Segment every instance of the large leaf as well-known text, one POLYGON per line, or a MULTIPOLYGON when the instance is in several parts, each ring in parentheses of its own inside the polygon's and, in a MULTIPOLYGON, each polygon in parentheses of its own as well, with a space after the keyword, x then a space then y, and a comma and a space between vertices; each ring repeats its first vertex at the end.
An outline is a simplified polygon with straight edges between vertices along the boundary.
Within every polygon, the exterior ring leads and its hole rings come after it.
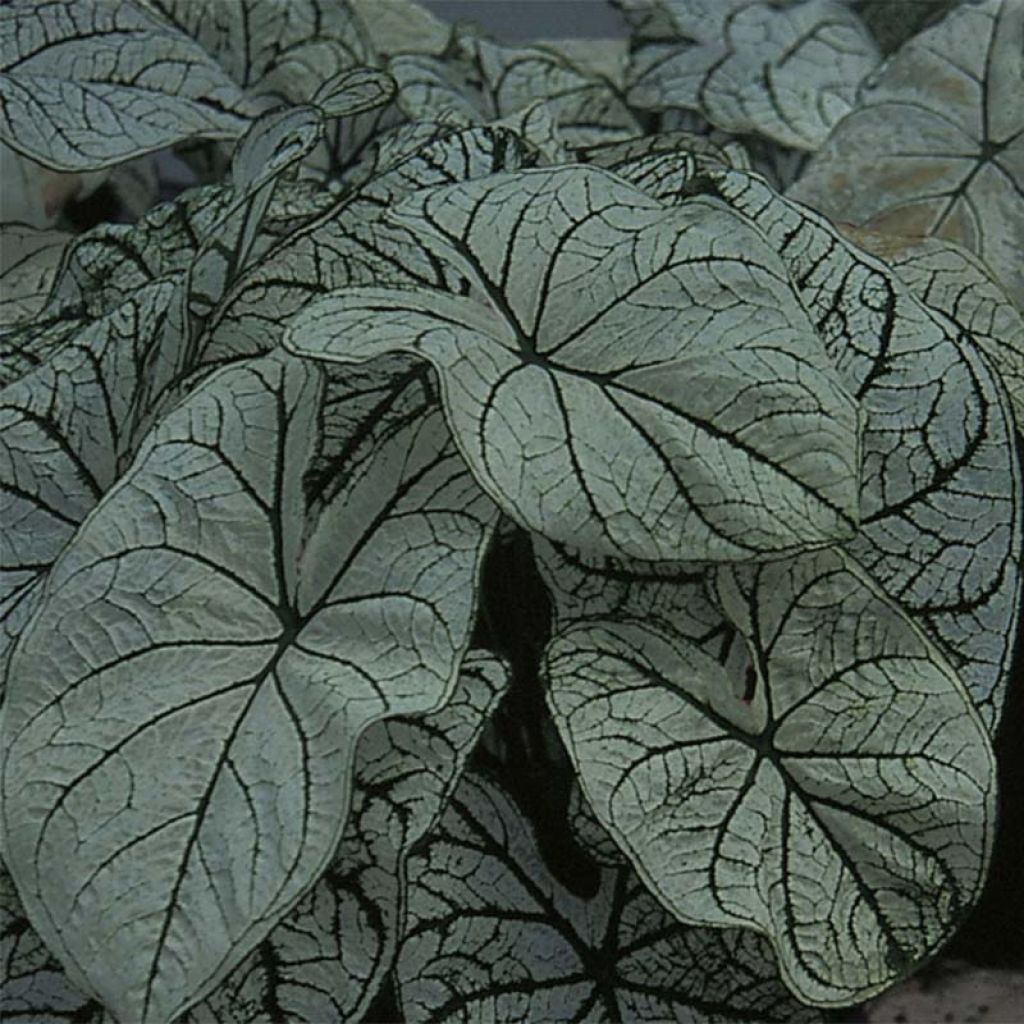
POLYGON ((248 124, 242 95, 220 67, 191 40, 162 23, 130 0, 91 0, 87 4, 19 0, 0 9, 0 139, 18 151, 46 166, 69 171, 89 170, 113 165, 192 137, 227 139, 240 135, 248 124))
POLYGON ((988 737, 957 676, 938 651, 850 560, 836 551, 824 551, 749 569, 718 569, 713 596, 742 637, 725 667, 669 626, 628 620, 581 623, 555 636, 545 657, 552 709, 591 805, 661 901, 685 922, 752 927, 772 939, 786 980, 802 1001, 825 1006, 856 1002, 885 987, 948 940, 978 894, 988 859, 994 822, 994 766, 988 737))
POLYGON ((935 235, 960 243, 980 255, 999 278, 1020 307, 1024 307, 1024 239, 1020 213, 1024 192, 1024 104, 1019 100, 1024 75, 1024 6, 1016 0, 984 0, 957 5, 940 24, 913 37, 886 65, 881 75, 863 92, 855 110, 840 123, 788 194, 835 218, 900 235, 935 235))
POLYGON ((392 219, 418 234, 478 285, 475 298, 420 291, 348 288, 315 303, 292 322, 284 341, 294 352, 352 362, 396 350, 418 353, 438 368, 451 428, 477 478, 509 515, 533 531, 601 553, 652 559, 737 559, 763 556, 846 538, 855 526, 859 448, 856 406, 842 388, 775 255, 746 223, 714 200, 696 199, 678 210, 669 209, 606 172, 586 167, 493 176, 478 182, 418 193, 400 206, 392 219))
POLYGON ((397 970, 401 1004, 407 1019, 419 1021, 487 1020, 492 1021, 811 1021, 819 1015, 791 998, 780 983, 768 944, 750 933, 684 927, 671 919, 627 866, 602 869, 598 893, 589 901, 574 896, 551 875, 541 858, 526 818, 499 788, 475 776, 465 776, 436 830, 410 861, 409 924, 397 970))
POLYGON ((899 277, 922 302, 948 316, 978 344, 992 363, 1006 387, 1019 429, 1024 423, 1024 316, 978 257, 963 247, 939 238, 895 236, 847 227, 843 233, 861 246, 883 258, 899 277))
POLYGON ((137 449, 148 423, 147 397, 158 393, 177 367, 182 328, 177 303, 180 294, 171 282, 154 282, 106 316, 84 327, 46 362, 0 392, 0 493, 4 525, 2 566, 0 570, 0 696, 8 651, 38 602, 42 578, 84 519, 100 500, 137 449))
POLYGON ((310 102, 320 85, 341 73, 372 62, 370 43, 360 21, 354 17, 349 0, 241 0, 227 4, 218 0, 142 0, 162 19, 196 41, 237 85, 252 97, 279 97, 295 103, 310 102))
POLYGON ((630 66, 629 102, 641 108, 660 110, 678 108, 696 111, 717 127, 729 131, 759 134, 796 149, 815 150, 825 140, 833 126, 853 107, 859 83, 879 62, 878 48, 855 12, 836 0, 808 0, 783 6, 743 0, 619 0, 635 22, 658 15, 672 34, 640 41, 630 66))
POLYGON ((50 948, 77 972, 115 1016, 133 1021, 170 1020, 222 979, 298 900, 329 863, 347 817, 354 747, 365 728, 386 717, 434 710, 447 699, 469 640, 477 572, 496 513, 462 466, 436 410, 375 438, 373 429, 338 469, 345 482, 311 523, 303 509, 302 477, 314 448, 321 387, 312 367, 272 357, 215 374, 156 429, 131 468, 84 524, 51 571, 43 603, 14 650, 3 726, 5 854, 30 918, 50 948))
POLYGON ((358 743, 354 773, 352 812, 336 857, 314 889, 209 999, 195 1009, 190 1018, 196 1022, 253 1020, 272 1009, 272 1017, 315 1024, 362 1019, 386 974, 392 969, 398 948, 405 897, 405 862, 410 850, 434 824, 456 783, 482 729, 505 689, 507 668, 490 655, 473 652, 463 664, 455 691, 443 710, 424 716, 408 716, 372 725, 358 743), (248 1015, 243 1008, 252 1002, 262 1012, 248 1015))
MULTIPOLYGON (((778 196, 760 181, 739 171, 709 171, 721 194, 756 222, 778 249, 824 339, 847 388, 858 397, 865 416, 860 530, 848 548, 879 582, 935 638, 964 681, 990 729, 998 723, 1019 621, 1021 570, 1022 488, 1012 416, 1000 382, 968 336, 955 324, 921 304, 886 265, 843 239, 824 219, 778 196)), ((966 316, 974 297, 961 307, 966 316)))
POLYGON ((103 1008, 73 983, 31 926, 19 901, 12 880, 0 864, 0 1019, 31 1024, 56 1024, 61 1021, 77 1024, 98 1024, 103 1015, 103 1008))

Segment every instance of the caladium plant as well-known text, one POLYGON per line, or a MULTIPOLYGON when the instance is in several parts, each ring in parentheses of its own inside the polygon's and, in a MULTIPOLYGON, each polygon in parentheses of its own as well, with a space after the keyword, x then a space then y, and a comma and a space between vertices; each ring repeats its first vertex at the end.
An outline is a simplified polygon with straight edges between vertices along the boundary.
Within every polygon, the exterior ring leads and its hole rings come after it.
POLYGON ((619 0, 630 44, 504 44, 403 0, 13 0, 0 7, 0 141, 6 153, 64 176, 102 176, 173 149, 194 168, 194 185, 119 223, 3 224, 0 406, 2 795, 0 837, 5 1018, 161 1022, 517 1020, 815 1021, 882 991, 934 955, 965 920, 984 884, 997 824, 993 738, 1010 685, 1021 591, 1023 318, 1024 110, 1019 103, 1024 7, 1012 0, 942 4, 898 30, 854 1, 619 0))

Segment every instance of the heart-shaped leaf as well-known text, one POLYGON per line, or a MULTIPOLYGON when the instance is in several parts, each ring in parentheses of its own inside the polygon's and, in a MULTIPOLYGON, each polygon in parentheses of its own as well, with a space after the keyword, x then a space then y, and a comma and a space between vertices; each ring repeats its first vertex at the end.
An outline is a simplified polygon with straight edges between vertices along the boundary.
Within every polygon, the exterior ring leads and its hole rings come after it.
POLYGON ((30 918, 50 948, 82 977, 116 1017, 133 1021, 170 1020, 222 979, 293 906, 329 863, 346 821, 355 744, 368 725, 393 715, 432 711, 448 698, 469 639, 480 561, 497 512, 464 470, 437 410, 394 423, 383 411, 337 469, 344 479, 312 523, 305 518, 302 478, 316 443, 321 383, 309 364, 270 357, 215 373, 154 431, 133 465, 84 524, 52 569, 43 602, 12 655, 3 729, 5 854, 30 918))
POLYGON ((786 981, 801 1000, 821 1006, 850 1004, 879 991, 937 949, 959 924, 979 892, 990 850, 994 811, 994 767, 989 739, 958 678, 940 653, 846 556, 826 550, 749 569, 721 568, 715 576, 714 598, 742 638, 726 668, 668 625, 623 620, 583 623, 554 637, 546 655, 549 703, 593 809, 629 856, 652 891, 683 921, 754 928, 772 939, 786 981))
POLYGON ((428 359, 440 373, 447 415, 463 454, 480 482, 510 516, 534 532, 599 553, 656 560, 724 560, 762 557, 847 538, 857 522, 858 410, 842 386, 776 257, 749 225, 713 200, 698 198, 676 210, 665 206, 605 171, 583 167, 521 172, 415 194, 392 217, 425 240, 479 285, 478 297, 464 297, 420 290, 346 289, 318 301, 291 322, 284 344, 303 355, 358 362, 388 351, 409 351, 428 359))
POLYGON ((1024 104, 1019 100, 1024 75, 1024 6, 1017 0, 984 0, 955 6, 941 23, 914 36, 884 67, 881 74, 859 98, 856 109, 839 124, 788 194, 832 217, 896 235, 936 235, 962 244, 982 257, 1020 307, 1024 308, 1024 246, 1020 226, 1020 206, 1024 192, 1024 104))
POLYGON ((400 1002, 408 1020, 577 1021, 812 1021, 819 1015, 797 1003, 780 983, 768 944, 751 933, 686 927, 670 919, 628 866, 602 869, 598 893, 589 901, 574 896, 551 875, 541 858, 527 821, 505 793, 480 777, 467 775, 423 848, 410 859, 409 923, 397 969, 400 1002))

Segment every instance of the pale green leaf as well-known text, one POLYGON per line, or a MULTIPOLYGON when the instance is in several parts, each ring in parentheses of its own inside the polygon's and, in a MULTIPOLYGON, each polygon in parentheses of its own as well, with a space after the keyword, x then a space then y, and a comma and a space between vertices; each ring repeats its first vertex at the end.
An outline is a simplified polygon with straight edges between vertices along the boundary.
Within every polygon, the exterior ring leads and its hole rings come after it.
POLYGON ((480 561, 497 514, 460 462, 438 412, 409 418, 400 430, 383 415, 338 469, 346 480, 313 520, 307 521, 301 481, 315 445, 321 382, 309 364, 273 357, 217 371, 156 428, 133 464, 77 533, 51 570, 43 601, 14 649, 3 725, 5 854, 30 918, 52 951, 79 973, 116 1017, 139 1022, 171 1019, 202 997, 263 939, 329 865, 347 819, 355 744, 369 726, 388 717, 437 710, 449 696, 469 640, 480 561))
POLYGON ((226 3, 221 0, 142 0, 160 19, 194 40, 248 96, 302 103, 310 102, 322 84, 351 69, 373 63, 372 47, 363 23, 355 17, 349 0, 250 0, 226 3))
POLYGON ((177 367, 182 334, 180 317, 176 317, 177 289, 168 282, 150 284, 110 314, 82 328, 44 363, 0 392, 0 507, 4 526, 0 564, 0 695, 3 691, 3 668, 12 645, 41 597, 41 582, 49 567, 134 454, 149 423, 153 404, 177 367))
POLYGON ((549 702, 593 810, 629 855, 653 893, 682 920, 697 924, 753 928, 771 939, 787 983, 802 1001, 823 1006, 851 1004, 881 990, 940 948, 978 896, 991 848, 995 805, 994 763, 987 735, 956 674, 939 652, 851 561, 836 551, 823 551, 748 569, 718 569, 712 594, 740 637, 725 667, 680 634, 661 624, 625 620, 583 623, 557 634, 546 653, 549 702))
POLYGON ((0 140, 47 167, 71 171, 90 170, 109 166, 190 138, 230 139, 244 132, 249 111, 240 92, 221 68, 187 37, 176 32, 130 0, 92 0, 85 4, 45 0, 37 3, 18 2, 0 9, 0 140))
POLYGON ((9 875, 0 864, 0 1019, 27 1024, 56 1024, 65 1020, 69 1024, 100 1024, 103 1008, 71 981, 61 965, 53 956, 28 921, 9 875))
POLYGON ((410 859, 409 925, 397 969, 399 996, 406 1019, 420 1021, 635 1021, 722 1022, 813 1021, 819 1015, 797 1003, 780 983, 768 944, 757 936, 737 931, 693 928, 678 924, 657 904, 628 866, 601 869, 599 891, 589 900, 580 899, 559 883, 545 867, 525 816, 499 788, 476 776, 466 776, 425 846, 410 859))
POLYGON ((845 227, 844 234, 859 245, 884 259, 916 296, 928 306, 945 314, 967 333, 991 361, 1005 385, 1013 407, 1018 428, 1024 425, 1024 317, 979 258, 958 244, 934 237, 907 238, 845 227))
POLYGON ((457 288, 461 278, 443 265, 412 230, 384 219, 385 211, 417 189, 463 181, 522 166, 528 159, 526 145, 508 129, 481 127, 458 131, 427 125, 425 141, 418 132, 411 141, 403 136, 396 149, 381 158, 382 169, 359 187, 334 198, 315 217, 278 239, 252 268, 233 285, 221 307, 211 316, 207 329, 211 351, 222 355, 255 354, 280 341, 286 320, 316 296, 345 285, 383 282, 457 288))
POLYGON ((823 143, 832 127, 852 109, 859 83, 880 62, 878 48, 854 11, 836 0, 807 0, 782 6, 746 0, 724 0, 710 5, 706 0, 626 0, 627 8, 662 7, 660 15, 671 27, 673 36, 654 38, 634 51, 629 77, 628 101, 639 108, 660 110, 679 108, 696 111, 718 128, 734 132, 755 133, 796 149, 813 150, 823 143))
POLYGON ((0 328, 15 325, 34 317, 45 304, 59 268, 61 259, 72 236, 62 231, 35 228, 22 224, 1 223, 0 228, 0 328))
POLYGON ((977 347, 955 324, 922 304, 886 265, 845 240, 822 218, 777 195, 757 179, 737 171, 708 170, 721 195, 752 219, 777 247, 850 392, 856 395, 865 414, 860 529, 848 548, 865 568, 936 640, 965 683, 990 730, 997 726, 1018 629, 1021 588, 1022 489, 1012 414, 1001 385, 977 347))
POLYGON ((420 53, 438 55, 446 48, 451 32, 450 27, 436 16, 424 5, 413 0, 349 0, 355 16, 361 20, 374 51, 380 58, 387 58, 400 53, 420 53))
POLYGON ((1024 218, 1020 215, 1024 182, 1024 103, 1020 100, 1024 70, 1024 5, 1016 0, 984 0, 956 5, 942 22, 912 38, 894 55, 859 99, 856 109, 838 125, 788 194, 834 218, 896 235, 935 235, 961 244, 982 257, 1020 307, 1024 308, 1024 218))
POLYGON ((493 657, 479 651, 466 657, 452 698, 440 712, 399 718, 371 726, 358 743, 353 779, 353 809, 336 857, 318 884, 219 989, 189 1016, 195 1024, 234 1019, 255 990, 260 1011, 270 1003, 289 1021, 323 1022, 361 1019, 394 961, 400 940, 405 898, 405 862, 410 850, 433 825, 455 785, 483 727, 505 689, 507 667, 493 657))
POLYGON ((291 322, 284 344, 303 355, 357 362, 390 351, 410 351, 427 359, 439 370, 447 413, 460 448, 481 484, 517 522, 554 540, 612 556, 667 560, 723 560, 761 557, 847 538, 857 522, 858 410, 841 385, 776 256, 746 222, 715 201, 698 198, 676 210, 665 206, 606 172, 586 167, 490 176, 482 181, 417 193, 391 216, 476 282, 476 296, 366 288, 342 290, 313 304, 291 322))

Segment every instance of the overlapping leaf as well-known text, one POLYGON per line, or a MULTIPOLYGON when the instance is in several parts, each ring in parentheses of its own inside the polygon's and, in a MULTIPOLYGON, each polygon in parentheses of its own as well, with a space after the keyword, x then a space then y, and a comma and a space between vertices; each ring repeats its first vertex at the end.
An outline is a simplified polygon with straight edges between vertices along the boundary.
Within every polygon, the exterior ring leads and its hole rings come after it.
POLYGON ((72 236, 64 231, 36 229, 22 224, 1 223, 2 248, 0 255, 0 330, 33 318, 44 306, 57 273, 64 250, 72 236))
POLYGON ((888 235, 846 227, 843 233, 859 245, 880 256, 922 302, 948 316, 980 346, 995 368, 1007 389, 1018 426, 1024 423, 1024 317, 979 258, 961 245, 933 237, 909 237, 888 235))
POLYGON ((546 657, 550 704, 591 805, 662 902, 688 923, 752 927, 771 938, 787 982, 802 1000, 818 1005, 844 1005, 878 992, 944 943, 976 898, 988 860, 994 809, 994 769, 988 737, 957 676, 940 653, 846 556, 827 550, 748 569, 718 569, 714 598, 743 638, 726 668, 669 626, 628 620, 582 623, 554 637, 546 657))
MULTIPOLYGON (((862 565, 937 641, 966 684, 988 727, 997 726, 1019 621, 1022 496, 1012 417, 1002 388, 968 335, 915 299, 892 271, 842 238, 825 220, 778 196, 756 179, 737 171, 709 171, 722 195, 758 224, 781 254, 850 392, 856 395, 865 414, 860 530, 848 547, 862 565)), ((967 298, 963 316, 976 299, 967 298)))
POLYGON ((224 3, 217 0, 143 0, 148 7, 199 45, 233 82, 252 97, 280 97, 295 103, 310 102, 321 84, 344 72, 373 62, 371 43, 360 20, 355 17, 349 0, 291 0, 284 4, 274 0, 249 0, 243 3, 224 3))
POLYGON ((675 560, 751 558, 846 538, 857 519, 858 410, 843 390, 774 253, 746 223, 717 202, 698 199, 674 211, 602 170, 573 168, 505 175, 412 196, 391 216, 473 280, 480 292, 470 298, 425 291, 348 288, 315 303, 294 320, 284 340, 295 352, 352 362, 400 349, 429 359, 440 373, 446 410, 461 450, 483 486, 519 524, 553 539, 614 556, 675 560))
POLYGON ((130 0, 92 0, 87 4, 20 1, 0 8, 0 138, 17 151, 49 167, 75 172, 110 166, 192 137, 230 139, 243 133, 250 112, 240 92, 224 71, 187 36, 180 34, 130 0))
POLYGON ((879 62, 878 48, 852 8, 834 0, 811 0, 780 6, 746 0, 618 0, 641 32, 630 69, 629 103, 645 109, 681 108, 698 112, 715 126, 732 132, 755 133, 796 149, 813 150, 822 144, 834 125, 852 109, 859 83, 879 62), (651 19, 657 20, 668 36, 652 32, 651 19))
POLYGON ((1024 104, 1019 101, 1024 70, 1024 6, 1015 0, 985 0, 956 5, 941 23, 915 36, 887 63, 880 76, 863 93, 855 110, 837 126, 788 195, 832 217, 897 235, 934 235, 960 243, 984 258, 1019 306, 1024 307, 1024 234, 1019 213, 1024 196, 1024 104))
POLYGON ((210 346, 223 354, 252 354, 279 340, 286 320, 319 294, 344 285, 382 282, 457 287, 458 280, 409 228, 384 219, 388 209, 415 190, 467 180, 522 166, 531 159, 523 142, 509 129, 483 127, 457 131, 428 125, 424 138, 402 139, 396 150, 380 161, 384 166, 361 186, 334 199, 313 218, 272 246, 253 269, 237 282, 209 323, 210 346))
POLYGON ((458 26, 449 50, 443 58, 427 55, 401 56, 388 64, 400 85, 399 104, 410 117, 432 119, 444 114, 463 124, 511 117, 543 99, 560 134, 568 147, 596 144, 601 141, 629 138, 640 133, 640 127, 615 85, 607 78, 584 67, 551 44, 511 48, 500 45, 458 26))
POLYGON ((448 697, 469 638, 479 562, 496 513, 458 460, 439 413, 412 418, 405 430, 368 438, 344 467, 345 483, 315 521, 306 523, 301 479, 315 443, 320 386, 312 367, 272 357, 216 373, 156 429, 136 461, 66 548, 51 572, 43 604, 14 650, 3 730, 5 853, 30 917, 49 947, 82 976, 115 1016, 138 1021, 172 1019, 228 973, 270 930, 328 865, 347 817, 354 746, 365 728, 386 717, 434 710, 448 697))
POLYGON ((176 370, 183 333, 176 286, 168 282, 154 282, 109 314, 76 333, 46 362, 0 392, 0 497, 4 527, 0 579, 0 689, 3 693, 3 667, 10 649, 39 600, 42 578, 90 511, 95 507, 135 451, 148 424, 147 395, 159 392, 176 370))
POLYGON ((767 943, 748 932, 687 928, 670 919, 627 866, 602 869, 600 889, 591 901, 577 898, 556 881, 543 863, 525 817, 500 789, 476 776, 466 776, 424 848, 410 860, 409 924, 397 972, 401 1004, 407 1019, 421 1021, 484 1019, 496 1021, 550 1020, 705 1021, 800 1021, 817 1019, 815 1012, 798 1004, 780 984, 767 943))
POLYGON ((358 743, 353 779, 353 809, 336 857, 315 888, 213 995, 191 1013, 192 1022, 254 1020, 273 1008, 273 1016, 313 1024, 361 1019, 396 957, 405 898, 405 860, 412 847, 432 826, 448 798, 481 731, 505 687, 506 668, 496 659, 481 652, 471 653, 461 668, 458 685, 446 706, 435 714, 397 718, 371 726, 358 743), (251 1001, 257 1013, 238 1012, 251 1001))
POLYGON ((29 923, 19 901, 12 880, 0 865, 0 1018, 9 1021, 49 1023, 65 1021, 69 1024, 99 1024, 103 1017, 103 1008, 69 980, 62 966, 58 963, 29 923))

